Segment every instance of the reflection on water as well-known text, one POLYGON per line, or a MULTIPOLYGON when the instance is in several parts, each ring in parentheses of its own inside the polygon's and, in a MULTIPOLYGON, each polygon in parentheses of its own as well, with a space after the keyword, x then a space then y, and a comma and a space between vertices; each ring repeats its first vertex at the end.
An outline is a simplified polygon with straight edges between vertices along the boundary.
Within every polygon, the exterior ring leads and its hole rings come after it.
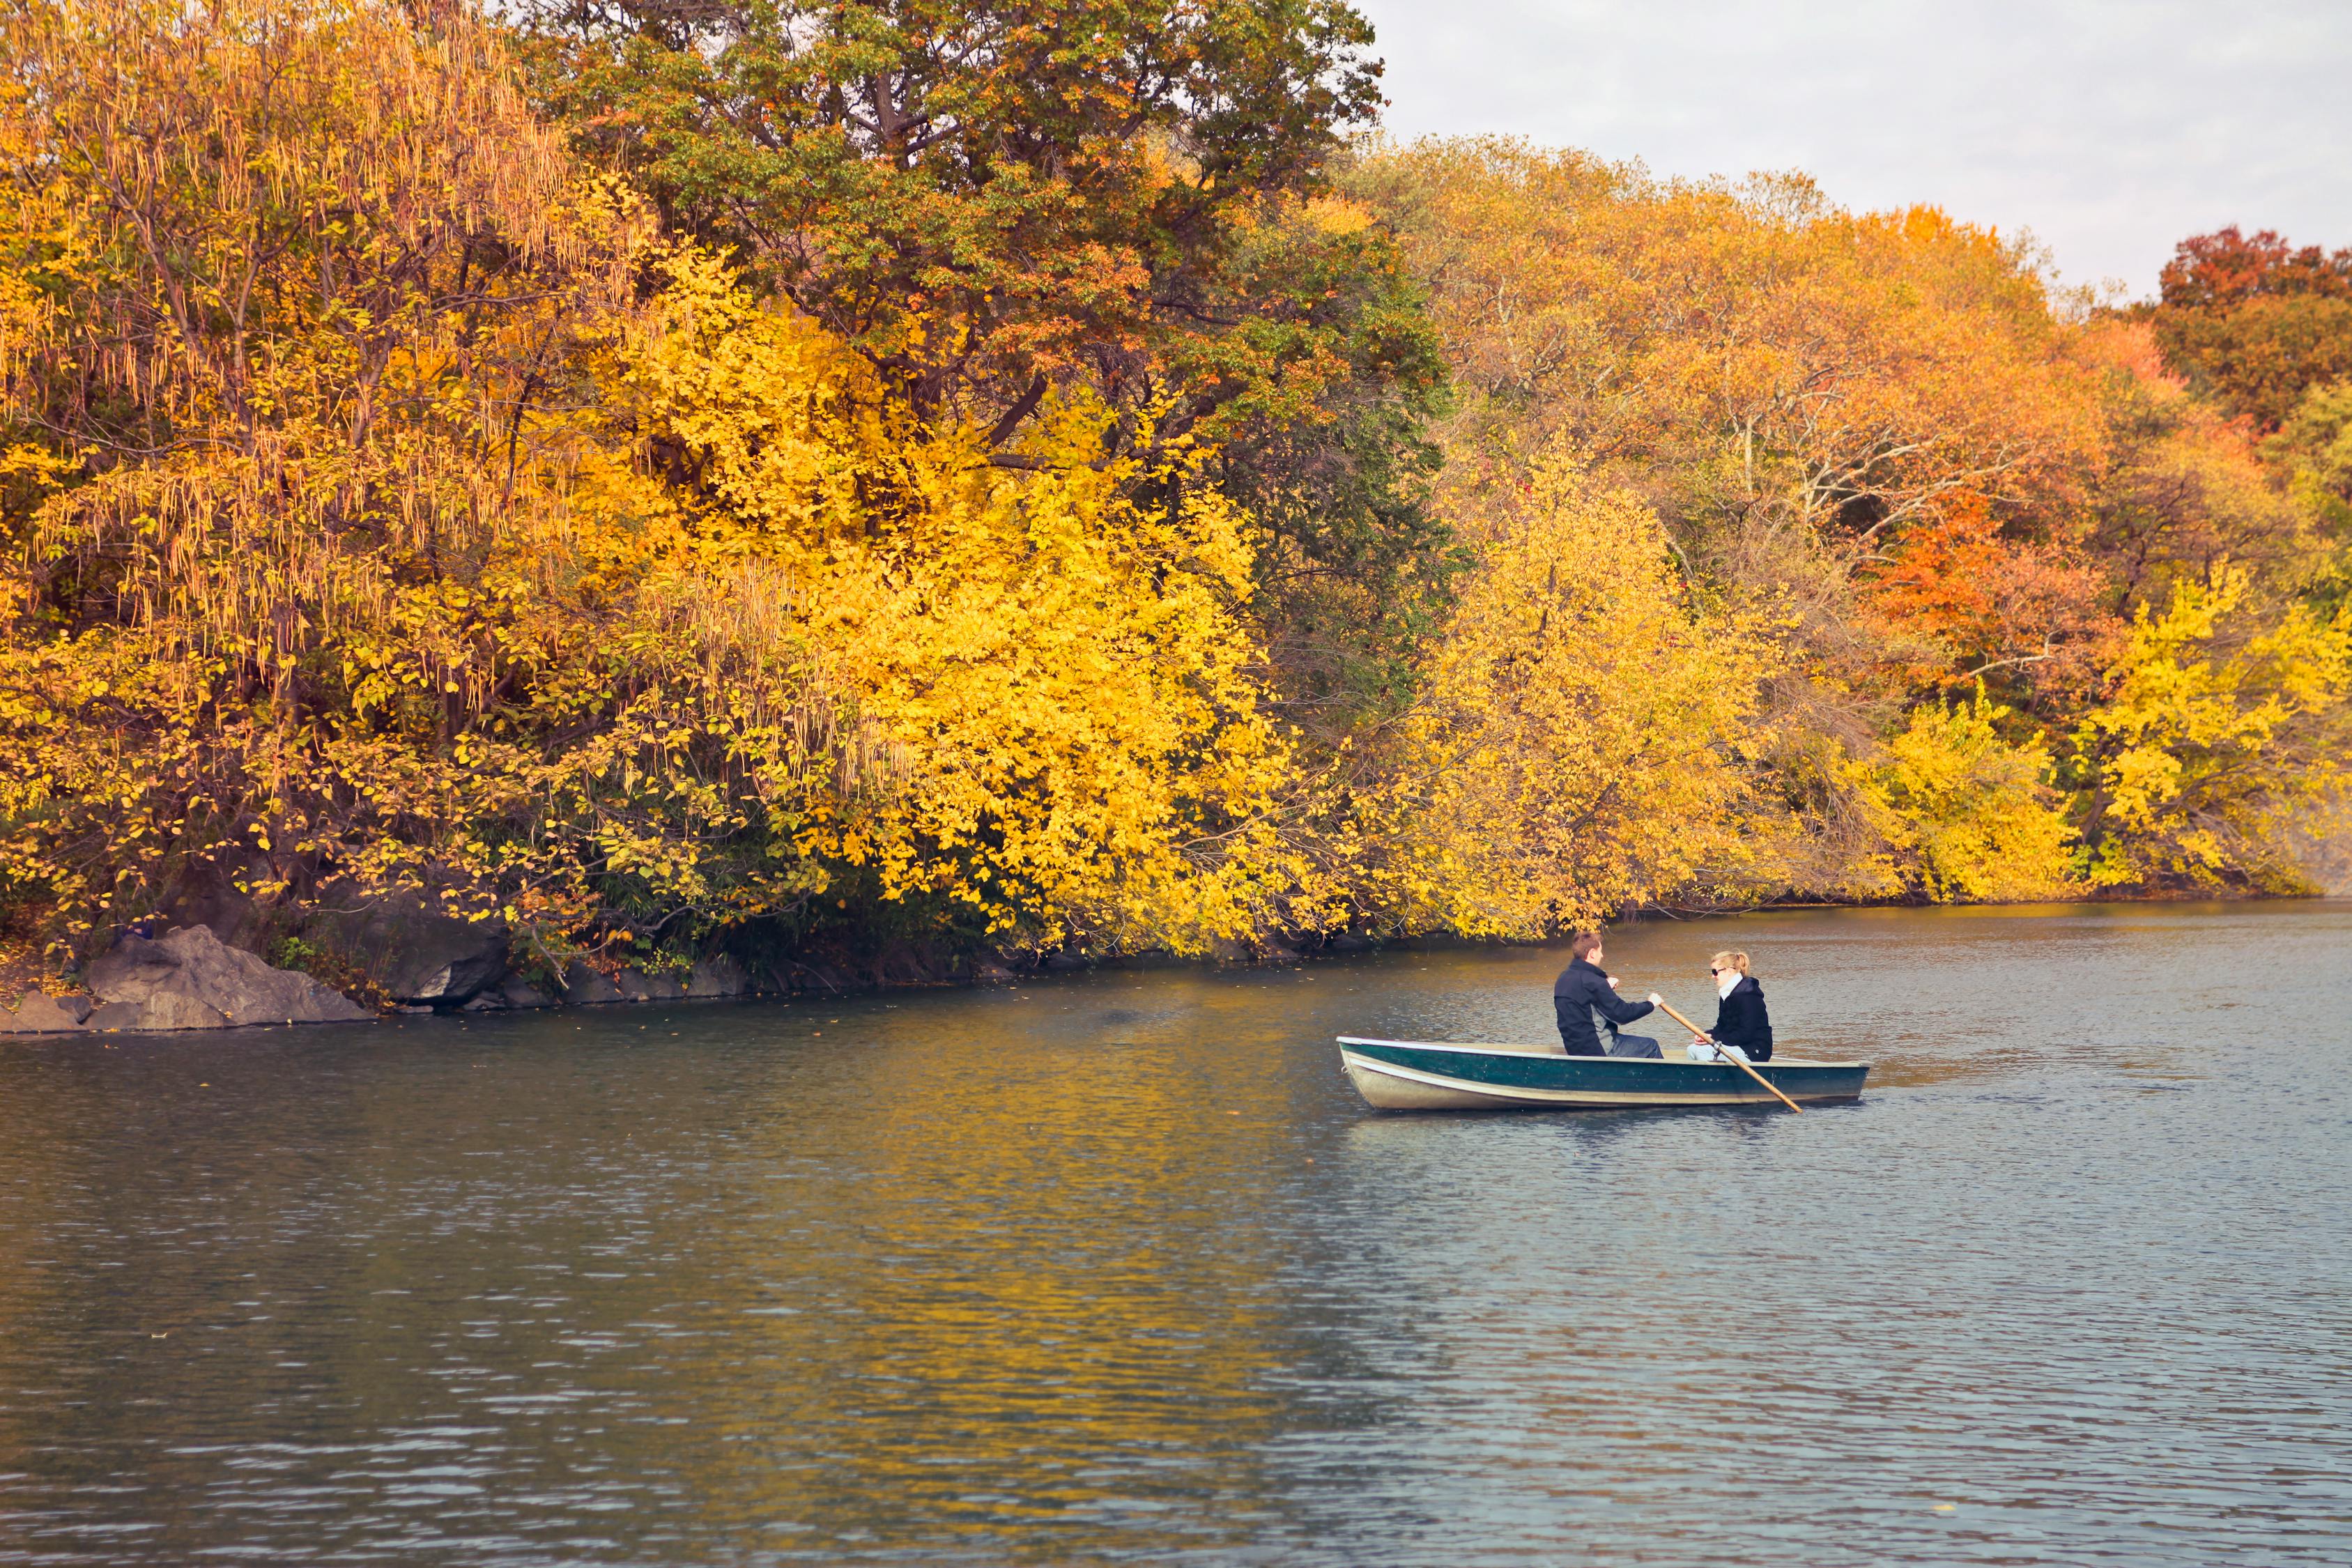
POLYGON ((1806 913, 1647 928, 1612 938, 1612 969, 1707 1018, 1706 954, 1734 942, 1755 953, 1788 1049, 1877 1063, 1862 1104, 1809 1110, 1371 1117, 1339 1075, 1332 1034, 1540 1040, 1556 952, 1398 953, 1269 974, 1109 973, 996 993, 652 1008, 0 1049, 0 1563, 1256 1562, 1306 1563, 2341 1562, 2352 1557, 2352 908, 2290 906, 1806 913))

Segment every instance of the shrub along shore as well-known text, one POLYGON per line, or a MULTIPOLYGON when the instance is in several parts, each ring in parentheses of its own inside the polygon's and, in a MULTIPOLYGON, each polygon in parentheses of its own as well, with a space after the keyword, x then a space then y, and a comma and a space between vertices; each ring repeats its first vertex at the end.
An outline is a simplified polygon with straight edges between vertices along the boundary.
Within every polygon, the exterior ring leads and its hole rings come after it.
POLYGON ((8 14, 0 132, 0 980, 20 1026, 333 1012, 321 991, 377 1006, 463 1006, 963 979, 1158 953, 1249 961, 1398 940, 1528 940, 1651 908, 2307 893, 2345 884, 2352 679, 2352 255, 2231 228, 2182 242, 2156 300, 2130 305, 2064 290, 2030 245, 1932 209, 1853 214, 1797 174, 1693 184, 1515 141, 1381 142, 1371 30, 1340 0, 1218 0, 1167 9, 925 4, 516 5, 33 0, 8 14))

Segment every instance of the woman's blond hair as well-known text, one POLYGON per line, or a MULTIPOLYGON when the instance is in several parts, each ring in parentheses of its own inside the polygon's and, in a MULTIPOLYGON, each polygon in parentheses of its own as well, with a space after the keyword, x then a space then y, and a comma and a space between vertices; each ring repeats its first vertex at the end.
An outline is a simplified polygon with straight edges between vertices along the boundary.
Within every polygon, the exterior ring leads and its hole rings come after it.
POLYGON ((1749 956, 1744 952, 1727 951, 1716 953, 1710 960, 1710 968, 1718 968, 1727 965, 1745 976, 1751 973, 1749 956))

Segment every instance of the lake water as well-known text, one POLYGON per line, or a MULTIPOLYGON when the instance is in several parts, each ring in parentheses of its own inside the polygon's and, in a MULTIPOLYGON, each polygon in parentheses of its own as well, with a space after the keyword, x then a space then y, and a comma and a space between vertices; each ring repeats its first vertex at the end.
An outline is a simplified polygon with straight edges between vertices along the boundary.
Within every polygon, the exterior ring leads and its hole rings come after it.
POLYGON ((1397 952, 1273 973, 1111 972, 998 991, 667 1006, 0 1047, 0 1562, 67 1564, 1278 1563, 2278 1563, 2352 1562, 2352 905, 1796 913, 1636 928, 1610 939, 1610 969, 1708 1020, 1707 953, 1750 950, 1790 1054, 1864 1055, 1877 1064, 1862 1103, 1809 1110, 1375 1116, 1340 1077, 1332 1035, 1543 1040, 1556 951, 1397 952))

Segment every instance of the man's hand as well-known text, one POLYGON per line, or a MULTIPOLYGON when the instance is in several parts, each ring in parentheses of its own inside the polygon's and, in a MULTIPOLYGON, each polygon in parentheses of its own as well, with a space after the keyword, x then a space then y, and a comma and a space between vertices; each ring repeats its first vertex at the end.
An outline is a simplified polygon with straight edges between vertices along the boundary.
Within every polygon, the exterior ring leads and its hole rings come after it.
POLYGON ((1616 989, 1621 983, 1615 975, 1604 975, 1606 982, 1612 990, 1616 989))

